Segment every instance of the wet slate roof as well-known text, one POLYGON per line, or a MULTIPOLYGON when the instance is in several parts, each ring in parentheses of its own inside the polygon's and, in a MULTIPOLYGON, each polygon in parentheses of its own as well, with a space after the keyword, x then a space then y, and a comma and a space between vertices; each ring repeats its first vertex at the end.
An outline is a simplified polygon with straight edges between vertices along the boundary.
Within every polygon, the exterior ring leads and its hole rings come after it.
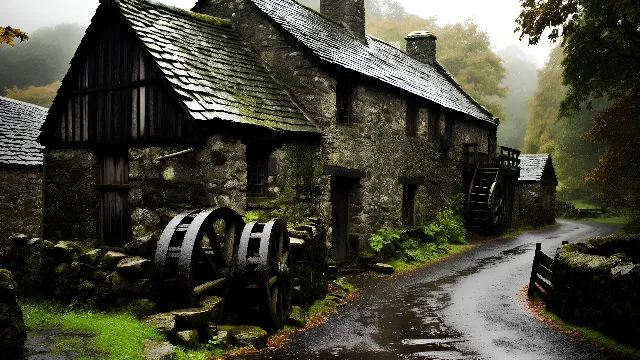
POLYGON ((270 75, 257 55, 249 50, 226 21, 209 16, 191 12, 144 0, 117 0, 118 7, 128 23, 137 34, 195 120, 222 120, 259 125, 278 130, 316 132, 316 127, 300 110, 285 91, 270 75))
POLYGON ((537 182, 541 181, 543 173, 548 161, 550 161, 550 154, 522 154, 519 156, 520 162, 520 176, 518 181, 533 181, 537 182))
POLYGON ((42 165, 43 159, 42 152, 43 146, 37 143, 36 139, 40 133, 40 128, 43 123, 48 113, 48 109, 35 105, 3 97, 0 97, 0 164, 23 165, 42 165))
POLYGON ((446 107, 472 116, 479 119, 493 123, 493 116, 463 91, 451 76, 438 64, 432 66, 419 61, 400 50, 375 37, 367 35, 367 44, 357 38, 346 28, 329 20, 312 10, 302 6, 293 0, 251 0, 260 9, 323 60, 377 79, 446 107))

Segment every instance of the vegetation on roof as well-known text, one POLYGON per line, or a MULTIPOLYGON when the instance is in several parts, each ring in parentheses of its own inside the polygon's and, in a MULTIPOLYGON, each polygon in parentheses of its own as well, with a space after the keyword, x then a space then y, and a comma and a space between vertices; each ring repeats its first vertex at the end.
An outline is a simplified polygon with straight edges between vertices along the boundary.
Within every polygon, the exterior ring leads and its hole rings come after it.
POLYGON ((145 1, 151 5, 156 6, 165 10, 187 16, 210 24, 216 26, 231 28, 231 24, 229 20, 224 19, 200 13, 193 12, 159 2, 151 0, 140 0, 145 1))

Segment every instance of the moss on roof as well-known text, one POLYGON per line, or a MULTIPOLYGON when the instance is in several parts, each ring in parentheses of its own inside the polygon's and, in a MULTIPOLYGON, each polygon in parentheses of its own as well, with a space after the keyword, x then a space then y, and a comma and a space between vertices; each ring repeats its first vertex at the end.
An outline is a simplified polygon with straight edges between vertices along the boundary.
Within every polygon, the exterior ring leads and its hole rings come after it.
POLYGON ((231 28, 231 24, 229 20, 216 17, 205 14, 193 12, 159 2, 151 0, 147 0, 147 2, 157 7, 164 9, 168 11, 173 12, 180 14, 189 16, 195 19, 203 21, 213 25, 222 27, 231 28))

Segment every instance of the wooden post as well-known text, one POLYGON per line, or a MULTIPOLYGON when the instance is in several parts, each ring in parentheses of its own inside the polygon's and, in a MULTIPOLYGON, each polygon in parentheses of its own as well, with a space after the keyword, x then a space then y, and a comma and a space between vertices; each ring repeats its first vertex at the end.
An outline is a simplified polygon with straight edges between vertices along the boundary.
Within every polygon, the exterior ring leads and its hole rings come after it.
POLYGON ((541 251, 541 243, 536 243, 536 248, 533 262, 530 280, 528 291, 528 297, 532 296, 535 292, 537 272, 537 270, 539 259, 539 254, 541 251))

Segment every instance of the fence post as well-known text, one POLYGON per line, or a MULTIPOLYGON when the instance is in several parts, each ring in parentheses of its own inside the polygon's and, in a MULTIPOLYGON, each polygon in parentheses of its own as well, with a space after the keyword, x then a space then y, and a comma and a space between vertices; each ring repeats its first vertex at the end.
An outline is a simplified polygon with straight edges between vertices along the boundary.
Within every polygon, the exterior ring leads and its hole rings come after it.
POLYGON ((537 272, 537 270, 539 259, 539 254, 541 251, 541 243, 536 243, 536 248, 533 262, 530 280, 528 291, 528 297, 532 296, 535 292, 537 272))

